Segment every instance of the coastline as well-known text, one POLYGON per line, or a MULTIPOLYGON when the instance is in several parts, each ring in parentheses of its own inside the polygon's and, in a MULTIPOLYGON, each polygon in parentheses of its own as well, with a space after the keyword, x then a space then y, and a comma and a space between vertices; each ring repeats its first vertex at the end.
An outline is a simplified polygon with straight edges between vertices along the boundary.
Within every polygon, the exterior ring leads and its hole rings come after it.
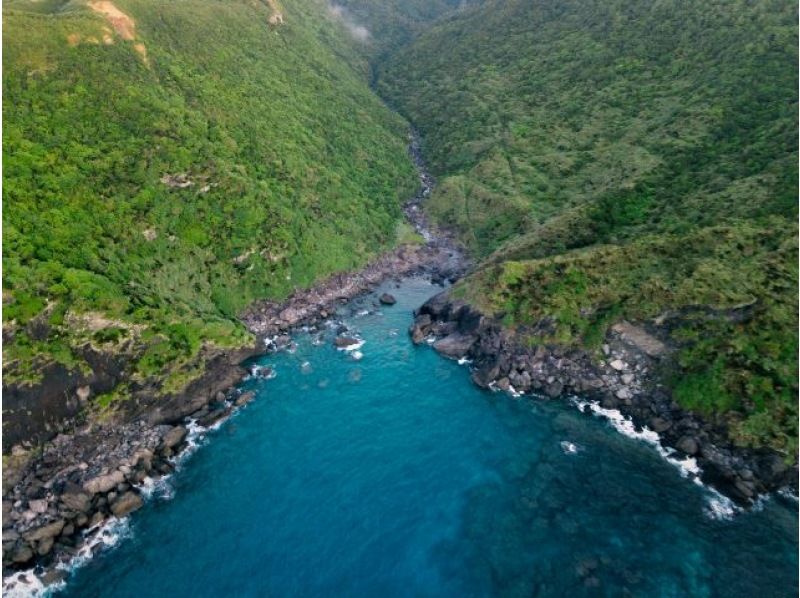
MULTIPOLYGON (((255 347, 214 356, 207 362, 205 374, 169 402, 145 405, 124 424, 94 423, 72 434, 61 434, 25 463, 10 481, 4 475, 4 592, 25 585, 25 595, 60 587, 72 567, 90 558, 94 552, 118 541, 128 515, 142 505, 195 447, 196 439, 217 426, 253 399, 235 388, 248 373, 240 364, 250 357, 289 347, 293 332, 335 317, 336 308, 368 293, 387 280, 422 275, 436 283, 453 282, 465 274, 468 265, 462 250, 451 234, 431 228, 421 208, 434 183, 422 164, 414 137, 409 148, 420 173, 420 192, 403 207, 408 221, 426 241, 420 245, 403 245, 377 258, 361 270, 334 275, 306 290, 300 290, 281 302, 256 301, 240 317, 258 339, 255 347)), ((586 353, 553 346, 525 347, 496 320, 449 296, 446 290, 419 307, 409 331, 415 344, 430 342, 442 355, 470 364, 473 382, 483 388, 507 392, 513 396, 571 400, 584 413, 608 418, 619 432, 655 444, 662 457, 682 468, 684 475, 744 507, 753 506, 766 494, 789 486, 796 495, 796 468, 784 468, 770 455, 741 450, 720 441, 719 431, 697 417, 678 409, 658 380, 658 363, 668 358, 668 346, 652 332, 630 323, 614 326, 605 339, 602 360, 586 353)), ((739 507, 722 501, 718 515, 731 517, 739 507)))
POLYGON ((600 356, 581 350, 541 344, 532 346, 498 321, 444 291, 433 297, 419 308, 408 331, 415 345, 428 341, 441 355, 470 364, 473 382, 483 388, 506 391, 514 397, 526 394, 553 400, 580 397, 578 406, 586 415, 599 414, 613 421, 620 418, 637 434, 646 433, 649 442, 660 446, 663 458, 685 462, 688 475, 742 507, 750 507, 766 495, 787 489, 797 496, 797 465, 788 466, 780 455, 772 451, 735 446, 727 437, 725 427, 684 409, 676 403, 662 381, 672 359, 668 338, 652 327, 623 321, 611 327, 604 339, 600 356))
POLYGON ((22 591, 24 595, 35 595, 64 582, 72 566, 91 557, 94 551, 105 546, 106 531, 143 506, 148 490, 174 471, 178 463, 194 447, 193 438, 218 425, 254 398, 251 393, 241 393, 235 388, 248 373, 241 364, 249 358, 287 347, 292 331, 329 319, 339 306, 368 293, 387 280, 423 274, 439 285, 459 278, 467 268, 463 252, 451 235, 431 228, 420 206, 431 190, 434 182, 423 166, 416 137, 412 134, 409 150, 420 176, 420 191, 402 208, 407 220, 426 241, 419 245, 402 245, 378 257, 360 270, 332 275, 308 289, 299 290, 282 302, 256 301, 239 318, 258 339, 255 347, 213 355, 204 363, 205 373, 177 395, 164 402, 144 402, 123 423, 94 421, 71 433, 62 433, 43 445, 40 451, 14 451, 4 463, 3 490, 3 592, 22 591))

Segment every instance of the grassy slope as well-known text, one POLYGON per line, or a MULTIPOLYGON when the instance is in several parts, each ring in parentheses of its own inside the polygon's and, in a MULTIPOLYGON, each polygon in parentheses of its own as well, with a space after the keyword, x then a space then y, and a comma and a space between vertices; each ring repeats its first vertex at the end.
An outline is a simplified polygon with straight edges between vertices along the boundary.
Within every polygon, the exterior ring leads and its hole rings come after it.
POLYGON ((797 44, 796 5, 785 1, 647 2, 638 0, 533 2, 489 2, 434 27, 384 65, 378 87, 423 132, 428 157, 441 183, 431 202, 435 217, 457 226, 474 253, 485 258, 484 266, 461 290, 487 309, 504 313, 509 324, 530 326, 549 318, 554 323, 534 338, 592 347, 611 323, 623 317, 643 319, 701 304, 722 311, 747 305, 752 318, 742 323, 695 309, 673 336, 681 345, 679 374, 671 381, 679 401, 708 415, 725 415, 734 438, 744 444, 772 446, 793 456, 797 445, 797 44))
POLYGON ((235 346, 248 340, 234 316, 255 297, 277 298, 332 271, 353 267, 394 243, 401 202, 417 184, 407 153, 405 123, 387 110, 367 87, 368 68, 349 37, 328 17, 323 2, 282 0, 285 25, 268 26, 269 7, 257 2, 119 0, 115 5, 136 21, 134 41, 111 34, 112 44, 92 43, 110 32, 107 22, 80 3, 14 1, 4 4, 3 69, 3 207, 3 303, 4 347, 5 381, 35 379, 37 359, 53 359, 80 366, 73 348, 87 340, 113 344, 134 336, 149 347, 136 368, 140 375, 153 375, 197 354, 204 342, 235 346), (163 175, 186 173, 195 184, 182 190, 159 182, 163 175), (135 43, 144 43, 148 63, 136 50, 135 43))

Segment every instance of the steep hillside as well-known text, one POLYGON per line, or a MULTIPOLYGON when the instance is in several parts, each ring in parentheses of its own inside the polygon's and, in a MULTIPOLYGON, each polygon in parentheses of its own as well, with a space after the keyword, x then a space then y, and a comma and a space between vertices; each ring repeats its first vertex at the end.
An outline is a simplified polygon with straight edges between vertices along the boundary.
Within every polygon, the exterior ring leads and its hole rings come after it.
POLYGON ((160 3, 143 0, 52 1, 12 0, 4 5, 3 66, 3 267, 4 385, 28 386, 42 383, 42 372, 55 362, 76 373, 90 370, 86 352, 130 353, 134 361, 124 383, 110 390, 100 403, 126 395, 128 386, 155 377, 163 391, 178 391, 202 371, 201 352, 253 343, 235 316, 255 298, 280 298, 328 273, 357 266, 395 243, 402 202, 418 184, 407 151, 407 126, 368 89, 368 66, 353 41, 320 0, 252 2, 194 0, 160 3))
POLYGON ((759 2, 732 0, 704 3, 680 1, 491 1, 458 14, 427 31, 382 67, 378 89, 422 131, 426 153, 441 182, 431 201, 433 216, 456 227, 485 265, 456 291, 489 312, 501 314, 509 327, 536 340, 596 349, 610 324, 624 318, 660 322, 665 315, 680 316, 671 334, 679 349, 677 369, 668 380, 679 403, 728 424, 733 440, 748 446, 772 446, 793 459, 797 444, 797 5, 782 0, 759 2))

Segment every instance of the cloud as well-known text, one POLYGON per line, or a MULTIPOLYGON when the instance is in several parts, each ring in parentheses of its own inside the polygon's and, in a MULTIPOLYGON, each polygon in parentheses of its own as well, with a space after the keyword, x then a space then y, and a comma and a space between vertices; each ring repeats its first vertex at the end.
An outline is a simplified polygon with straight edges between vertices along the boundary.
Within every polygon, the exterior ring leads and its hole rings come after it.
POLYGON ((353 38, 361 42, 365 42, 369 40, 370 36, 369 30, 365 27, 355 22, 349 14, 345 7, 332 3, 328 3, 328 10, 333 17, 340 21, 353 38))

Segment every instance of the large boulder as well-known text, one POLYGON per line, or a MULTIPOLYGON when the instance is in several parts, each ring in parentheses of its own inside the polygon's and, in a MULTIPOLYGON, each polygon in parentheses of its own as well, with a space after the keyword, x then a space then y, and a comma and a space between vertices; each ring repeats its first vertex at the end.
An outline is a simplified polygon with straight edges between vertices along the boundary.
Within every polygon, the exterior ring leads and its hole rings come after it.
POLYGON ((214 410, 202 418, 198 421, 199 425, 203 427, 208 428, 214 425, 221 420, 228 416, 231 412, 233 408, 227 407, 226 408, 214 410))
POLYGON ((676 443, 676 448, 684 453, 688 455, 694 455, 698 452, 699 448, 698 443, 696 439, 690 436, 682 436, 676 443))
POLYGON ((390 306, 396 304, 396 298, 392 295, 388 293, 384 293, 379 296, 379 301, 381 304, 390 306))
POLYGON ((75 491, 62 494, 61 501, 66 508, 77 513, 86 513, 89 509, 91 505, 91 498, 88 493, 80 491, 74 492, 75 491))
POLYGON ((34 555, 32 550, 29 545, 24 543, 20 543, 15 546, 11 553, 11 561, 17 564, 22 564, 26 563, 32 559, 34 555))
POLYGON ((118 517, 122 517, 142 507, 143 505, 143 501, 139 495, 132 491, 128 491, 114 501, 110 507, 113 514, 118 517))
POLYGON ((108 474, 95 477, 85 482, 83 486, 84 490, 91 495, 108 492, 124 481, 124 474, 120 471, 115 471, 108 474))
POLYGON ((52 538, 58 536, 65 526, 65 521, 62 519, 37 528, 24 534, 24 538, 29 542, 40 541, 48 538, 52 538))
POLYGON ((475 336, 456 333, 450 335, 435 342, 433 346, 439 353, 447 357, 458 359, 464 357, 477 340, 475 336))
POLYGON ((188 433, 187 429, 182 426, 175 426, 165 433, 162 439, 162 444, 161 442, 162 449, 172 449, 182 443, 186 437, 188 433))
POLYGON ((436 320, 442 320, 446 319, 451 307, 448 293, 444 291, 431 298, 422 305, 419 310, 419 314, 427 314, 436 320))
POLYGON ((659 417, 655 417, 650 419, 648 423, 650 428, 657 433, 662 433, 666 431, 672 427, 672 423, 668 420, 659 417))
POLYGON ((413 344, 418 345, 424 342, 426 335, 422 328, 416 324, 412 324, 409 329, 409 333, 411 337, 413 344))
POLYGON ((547 385, 545 389, 545 393, 548 397, 553 398, 558 398, 562 394, 564 387, 561 381, 556 380, 551 383, 547 385))

